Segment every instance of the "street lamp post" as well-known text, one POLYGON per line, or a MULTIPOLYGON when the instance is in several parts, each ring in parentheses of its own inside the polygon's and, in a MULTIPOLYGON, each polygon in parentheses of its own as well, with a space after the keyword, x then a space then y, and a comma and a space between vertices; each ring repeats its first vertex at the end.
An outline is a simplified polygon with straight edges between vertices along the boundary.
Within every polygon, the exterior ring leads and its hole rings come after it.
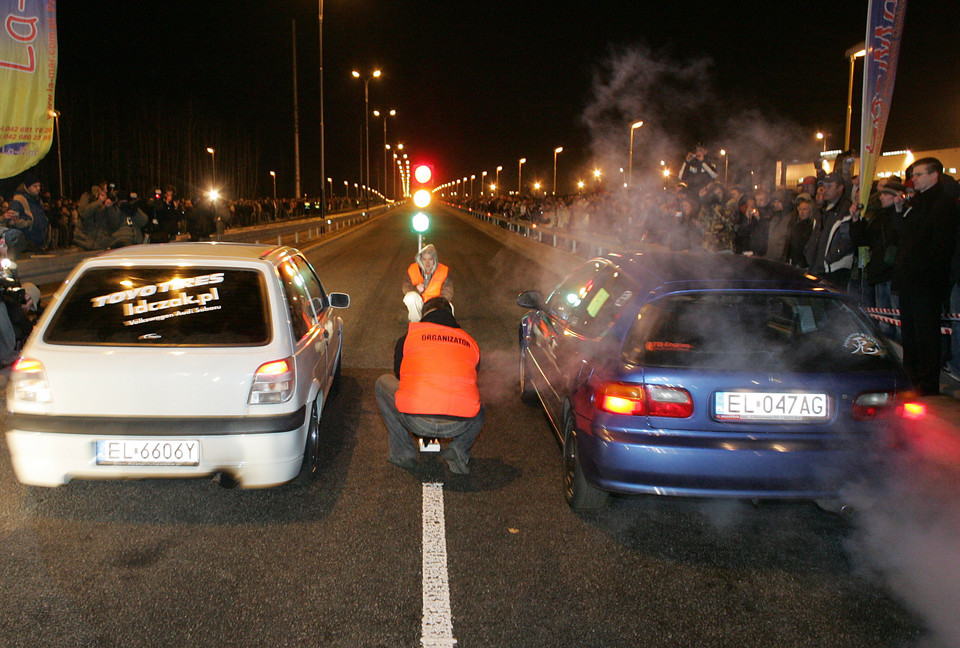
POLYGON ((55 124, 55 130, 57 142, 57 146, 59 178, 59 192, 61 199, 64 195, 63 175, 62 166, 62 155, 60 134, 59 123, 60 111, 56 110, 47 111, 49 116, 53 117, 55 124))
POLYGON ((501 166, 497 166, 496 169, 496 177, 495 184, 498 189, 500 186, 499 179, 499 175, 503 167, 501 166))
POLYGON ((474 194, 474 181, 476 177, 476 175, 475 174, 471 174, 470 179, 470 196, 472 197, 474 194))
POLYGON ((724 179, 724 184, 726 185, 728 181, 728 170, 729 158, 725 149, 721 149, 720 154, 724 159, 725 164, 724 179))
POLYGON ((329 181, 330 187, 330 196, 332 200, 334 190, 333 189, 333 182, 332 178, 329 177, 326 179, 328 183, 329 181))
POLYGON ((816 132, 816 138, 822 141, 822 152, 826 152, 827 141, 826 134, 822 132, 816 132))
POLYGON ((634 138, 634 132, 637 128, 642 127, 644 122, 641 120, 633 123, 630 127, 630 134, 629 157, 628 172, 627 183, 632 185, 633 148, 634 138))
POLYGON ((277 199, 276 178, 276 172, 271 170, 269 173, 271 175, 273 183, 273 197, 275 201, 277 199))
MULTIPOLYGON (((321 179, 325 177, 325 143, 324 120, 324 97, 323 58, 323 0, 318 0, 319 36, 319 79, 320 137, 320 175, 321 179)), ((324 184, 321 181, 321 217, 325 216, 326 210, 326 201, 323 195, 324 184)))
POLYGON ((388 114, 385 110, 382 114, 379 110, 374 110, 373 114, 378 117, 382 116, 383 122, 383 132, 384 152, 383 167, 382 192, 385 198, 387 191, 387 182, 386 178, 388 153, 389 146, 387 143, 387 116, 394 116, 397 114, 395 109, 391 109, 388 114))
POLYGON ((563 147, 558 147, 554 150, 553 189, 552 194, 556 196, 557 182, 557 155, 563 151, 563 147))
POLYGON ((370 178, 369 165, 370 161, 369 150, 369 81, 373 78, 377 78, 381 76, 381 70, 374 70, 370 76, 364 78, 358 71, 354 70, 351 75, 364 81, 364 101, 365 135, 365 145, 366 185, 364 186, 365 208, 369 210, 369 190, 370 178))
POLYGON ((215 157, 215 149, 211 148, 212 147, 207 147, 206 152, 211 153, 212 163, 212 180, 211 184, 215 186, 216 184, 216 180, 215 157))
POLYGON ((481 191, 480 193, 482 197, 484 195, 484 191, 485 179, 488 174, 488 172, 484 170, 481 174, 481 191))
POLYGON ((526 158, 520 158, 518 166, 518 196, 522 196, 522 165, 526 162, 526 158))
POLYGON ((844 147, 844 151, 849 150, 850 146, 851 120, 852 118, 852 100, 853 86, 854 66, 856 58, 864 57, 866 53, 864 41, 853 46, 846 51, 845 55, 849 60, 849 74, 846 116, 844 147))

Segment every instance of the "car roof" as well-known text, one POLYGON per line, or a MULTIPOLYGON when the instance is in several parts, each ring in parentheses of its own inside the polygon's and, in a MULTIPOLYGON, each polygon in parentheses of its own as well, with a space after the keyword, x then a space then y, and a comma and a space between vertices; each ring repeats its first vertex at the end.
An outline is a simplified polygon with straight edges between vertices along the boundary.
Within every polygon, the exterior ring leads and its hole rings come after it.
POLYGON ((213 263, 227 261, 255 261, 271 257, 282 258, 297 250, 288 246, 282 246, 224 242, 177 242, 152 245, 139 245, 127 246, 102 253, 87 260, 98 260, 98 265, 104 261, 120 264, 127 262, 163 262, 177 261, 213 263))
POLYGON ((687 290, 748 290, 752 289, 777 290, 794 290, 839 293, 828 284, 818 278, 780 262, 731 254, 676 252, 640 252, 624 254, 610 253, 602 258, 616 265, 641 286, 657 293, 672 292, 687 290))

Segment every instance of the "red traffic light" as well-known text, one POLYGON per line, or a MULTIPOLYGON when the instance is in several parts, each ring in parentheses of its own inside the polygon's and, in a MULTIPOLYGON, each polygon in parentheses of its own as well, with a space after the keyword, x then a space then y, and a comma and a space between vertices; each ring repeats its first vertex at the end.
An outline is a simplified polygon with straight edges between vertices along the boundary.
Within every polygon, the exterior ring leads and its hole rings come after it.
POLYGON ((417 164, 414 166, 413 177, 416 183, 421 186, 429 185, 433 179, 433 166, 428 164, 417 164))

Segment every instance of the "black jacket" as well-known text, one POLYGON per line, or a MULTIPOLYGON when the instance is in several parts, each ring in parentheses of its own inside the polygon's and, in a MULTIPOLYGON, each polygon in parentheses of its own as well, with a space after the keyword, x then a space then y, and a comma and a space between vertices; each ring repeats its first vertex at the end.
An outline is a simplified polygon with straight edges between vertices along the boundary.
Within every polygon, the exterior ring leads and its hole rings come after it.
POLYGON ((870 253, 870 259, 865 268, 866 276, 869 284, 874 285, 892 280, 893 271, 893 262, 897 248, 899 232, 905 216, 901 214, 897 214, 894 207, 877 209, 870 220, 862 219, 850 224, 850 232, 854 245, 858 247, 865 246, 869 247, 870 253))
POLYGON ((897 294, 923 294, 942 298, 948 293, 951 258, 955 249, 960 217, 956 201, 947 195, 939 182, 928 190, 914 197, 912 207, 903 220, 892 278, 892 291, 897 294))

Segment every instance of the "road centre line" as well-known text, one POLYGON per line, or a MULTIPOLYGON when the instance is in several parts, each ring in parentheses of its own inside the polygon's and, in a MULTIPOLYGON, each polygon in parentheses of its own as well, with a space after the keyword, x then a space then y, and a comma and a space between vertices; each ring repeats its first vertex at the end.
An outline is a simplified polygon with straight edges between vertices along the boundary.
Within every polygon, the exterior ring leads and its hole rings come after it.
POLYGON ((425 648, 452 648, 458 641, 453 637, 448 575, 442 483, 423 483, 422 494, 422 562, 423 614, 421 634, 421 645, 425 648))

